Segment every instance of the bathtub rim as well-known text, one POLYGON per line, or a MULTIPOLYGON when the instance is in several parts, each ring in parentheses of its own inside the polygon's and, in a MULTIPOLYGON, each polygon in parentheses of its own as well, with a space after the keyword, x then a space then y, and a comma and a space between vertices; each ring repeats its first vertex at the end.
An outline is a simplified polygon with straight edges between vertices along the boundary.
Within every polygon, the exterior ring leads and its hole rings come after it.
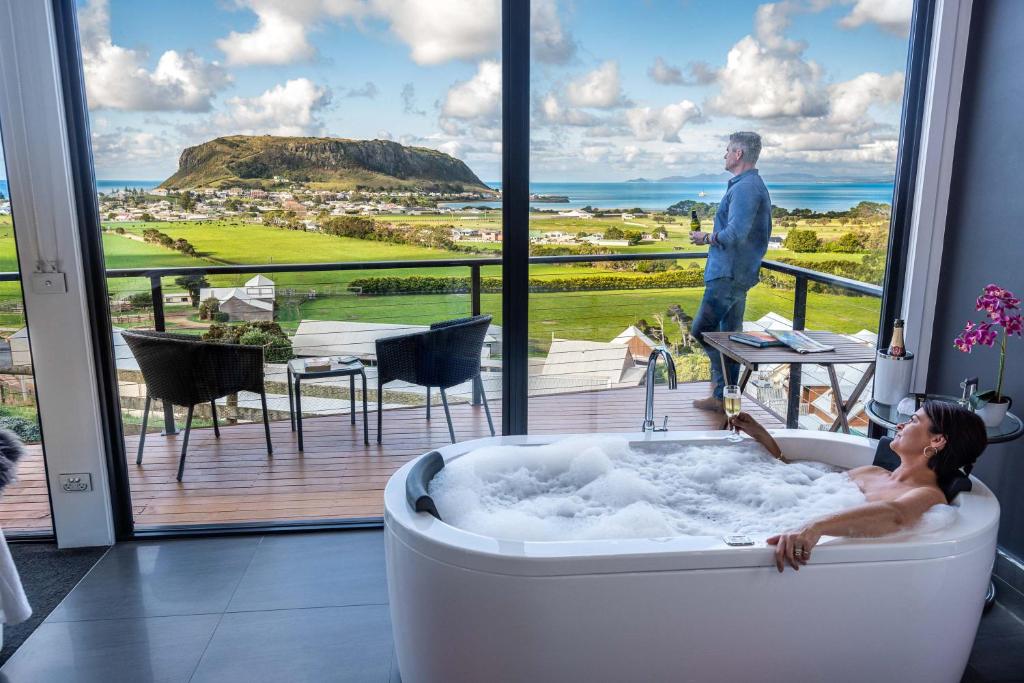
MULTIPOLYGON (((457 567, 495 573, 544 576, 629 571, 668 571, 686 569, 723 569, 774 565, 774 550, 759 539, 749 547, 729 547, 720 537, 695 536, 654 539, 613 539, 594 541, 513 541, 484 536, 452 526, 425 512, 413 512, 405 498, 405 480, 414 463, 430 454, 426 453, 403 465, 389 480, 385 490, 385 529, 408 549, 457 567)), ((838 563, 936 559, 994 546, 1000 511, 996 498, 984 483, 972 476, 973 491, 960 494, 954 504, 960 508, 957 520, 947 528, 924 534, 906 533, 878 539, 824 537, 817 547, 811 565, 838 563)), ((615 438, 656 443, 662 441, 721 442, 724 431, 680 431, 642 434, 636 433, 605 433, 499 436, 463 442, 436 449, 447 462, 485 445, 541 445, 572 437, 615 438)), ((800 430, 777 429, 768 431, 781 443, 812 440, 835 444, 840 450, 863 449, 866 464, 870 464, 877 440, 851 435, 800 430)))

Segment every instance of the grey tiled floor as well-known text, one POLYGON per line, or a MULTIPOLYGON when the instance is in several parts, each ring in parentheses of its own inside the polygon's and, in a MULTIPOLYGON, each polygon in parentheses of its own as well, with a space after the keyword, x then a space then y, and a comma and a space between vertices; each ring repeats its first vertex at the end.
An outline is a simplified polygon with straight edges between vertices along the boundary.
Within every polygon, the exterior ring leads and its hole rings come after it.
POLYGON ((0 683, 192 681, 232 683, 327 681, 378 682, 399 681, 395 668, 387 601, 382 532, 363 531, 119 544, 111 550, 0 670, 0 683))
MULTIPOLYGON (((334 681, 401 683, 394 660, 387 603, 382 532, 364 531, 120 544, 111 550, 0 670, 0 683, 196 681, 200 682, 291 683, 334 681)), ((1011 600, 1020 595, 1007 586, 1000 586, 1007 605, 999 604, 983 619, 964 683, 1024 682, 1024 604, 1011 600)))

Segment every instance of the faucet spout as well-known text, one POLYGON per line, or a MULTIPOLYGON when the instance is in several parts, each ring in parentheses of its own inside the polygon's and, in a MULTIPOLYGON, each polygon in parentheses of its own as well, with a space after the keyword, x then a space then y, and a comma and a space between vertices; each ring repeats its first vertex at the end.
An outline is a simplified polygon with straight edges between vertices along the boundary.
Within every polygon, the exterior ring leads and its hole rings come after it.
POLYGON ((646 391, 645 416, 642 427, 642 432, 667 431, 667 414, 661 428, 656 427, 654 420, 654 387, 656 368, 659 356, 664 359, 668 377, 668 389, 677 390, 677 377, 674 362, 666 347, 661 346, 654 349, 649 356, 646 375, 646 391))

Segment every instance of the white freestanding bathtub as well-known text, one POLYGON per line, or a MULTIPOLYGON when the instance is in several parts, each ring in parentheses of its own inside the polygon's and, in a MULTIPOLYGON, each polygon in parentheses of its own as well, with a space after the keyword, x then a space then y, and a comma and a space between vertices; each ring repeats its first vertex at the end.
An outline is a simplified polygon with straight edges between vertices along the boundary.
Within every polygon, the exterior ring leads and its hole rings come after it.
MULTIPOLYGON (((385 490, 387 576, 395 646, 404 683, 699 681, 741 683, 750 681, 959 682, 973 644, 994 559, 999 508, 994 495, 978 480, 953 502, 960 509, 955 522, 942 530, 873 539, 823 538, 808 566, 778 574, 769 546, 729 547, 717 536, 568 542, 519 542, 486 537, 453 527, 427 513, 414 511, 407 499, 406 480, 422 456, 398 470, 385 490)), ((818 432, 780 430, 772 432, 789 458, 820 461, 846 468, 872 463, 875 443, 864 438, 818 432)), ((487 444, 546 444, 564 436, 496 437, 452 445, 439 450, 446 462, 487 444)), ((658 448, 658 442, 720 442, 723 432, 667 432, 626 438, 658 448)))

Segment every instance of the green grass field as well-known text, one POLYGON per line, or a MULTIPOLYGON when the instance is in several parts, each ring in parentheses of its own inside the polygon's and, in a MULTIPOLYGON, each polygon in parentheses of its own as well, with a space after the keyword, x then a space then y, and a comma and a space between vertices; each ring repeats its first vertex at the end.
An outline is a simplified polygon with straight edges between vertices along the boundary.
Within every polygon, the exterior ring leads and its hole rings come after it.
MULTIPOLYGON (((327 319, 422 323, 469 314, 469 295, 410 295, 379 297, 358 296, 345 291, 349 282, 360 277, 387 275, 469 275, 463 267, 297 273, 273 273, 274 264, 377 261, 428 260, 474 257, 444 250, 360 240, 267 227, 234 220, 194 222, 109 224, 103 238, 107 268, 195 266, 264 263, 279 289, 279 319, 284 327, 294 329, 300 319, 327 319), (202 255, 199 259, 112 232, 113 227, 124 227, 130 235, 139 236, 145 228, 154 227, 174 238, 188 239, 202 255), (317 298, 308 301, 305 295, 315 289, 317 298)), ((545 348, 552 337, 608 341, 640 317, 652 322, 655 314, 663 314, 670 305, 679 304, 692 315, 696 311, 702 292, 700 288, 550 293, 531 295, 530 333, 536 350, 545 348)), ((879 301, 871 298, 811 293, 808 302, 808 327, 848 332, 877 328, 879 301)), ((758 286, 749 293, 746 317, 750 321, 772 311, 791 317, 793 292, 758 286)), ((545 217, 531 221, 531 229, 598 232, 612 225, 635 229, 616 218, 583 220, 545 217)), ((676 245, 684 251, 703 251, 687 243, 688 224, 668 224, 669 241, 621 249, 628 252, 671 252, 676 245)), ((7 309, 21 301, 18 283, 0 283, 0 326, 14 329, 24 324, 21 311, 7 309)), ((531 277, 563 277, 607 274, 611 272, 590 266, 543 265, 531 267, 531 277)), ((17 267, 10 217, 0 217, 0 269, 13 272, 17 267)), ((494 211, 481 221, 456 221, 444 216, 394 217, 404 222, 439 222, 495 228, 501 215, 494 211)), ((149 281, 141 278, 108 278, 108 289, 117 297, 149 289, 149 281)), ((771 250, 766 258, 795 257, 811 262, 836 258, 859 260, 862 254, 794 254, 786 250, 771 250)), ((500 295, 483 294, 481 307, 500 323, 500 295)), ((221 286, 243 283, 250 275, 210 276, 211 283, 221 286)), ((483 275, 500 275, 499 267, 484 267, 483 275)), ((173 282, 164 281, 165 292, 177 289, 173 282)), ((646 218, 636 220, 653 228, 656 223, 646 218)), ((500 244, 481 244, 499 252, 500 244)))

